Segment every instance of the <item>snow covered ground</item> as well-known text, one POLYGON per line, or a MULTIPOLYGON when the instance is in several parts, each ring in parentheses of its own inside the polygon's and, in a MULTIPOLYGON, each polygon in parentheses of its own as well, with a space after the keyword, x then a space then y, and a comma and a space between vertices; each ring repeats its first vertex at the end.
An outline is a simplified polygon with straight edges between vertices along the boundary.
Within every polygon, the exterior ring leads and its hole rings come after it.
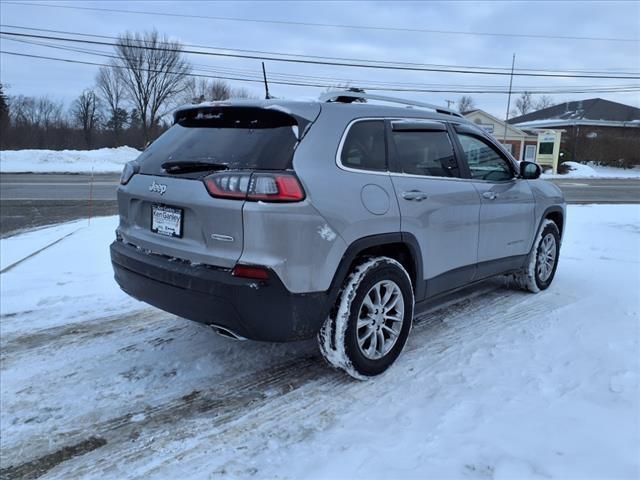
POLYGON ((590 165, 570 161, 562 163, 570 168, 570 172, 563 174, 558 174, 548 173, 542 174, 541 178, 629 178, 640 179, 640 168, 626 169, 604 166, 590 165))
POLYGON ((25 172, 46 173, 86 173, 92 171, 96 173, 120 173, 125 163, 136 158, 141 152, 133 148, 125 146, 116 148, 105 148, 94 150, 64 150, 60 151, 50 150, 8 150, 0 151, 0 173, 21 173, 25 172))
MULTIPOLYGON (((121 293, 112 280, 107 250, 117 221, 112 216, 69 227, 73 234, 0 275, 1 475, 10 478, 43 474, 47 478, 325 478, 639 478, 640 468, 640 206, 634 205, 569 206, 566 232, 557 276, 551 289, 536 295, 506 289, 497 281, 473 289, 460 299, 418 317, 405 351, 391 371, 373 381, 359 382, 323 366, 313 342, 281 345, 228 340, 199 325, 145 306, 121 293)), ((30 233, 0 241, 1 257, 19 258, 42 245, 30 233)))

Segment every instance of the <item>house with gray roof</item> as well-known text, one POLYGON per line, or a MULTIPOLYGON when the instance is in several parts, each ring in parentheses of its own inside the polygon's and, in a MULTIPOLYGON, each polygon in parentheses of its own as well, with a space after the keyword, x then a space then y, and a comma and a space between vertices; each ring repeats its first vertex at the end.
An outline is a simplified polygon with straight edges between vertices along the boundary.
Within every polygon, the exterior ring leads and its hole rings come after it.
POLYGON ((631 167, 640 164, 640 108, 599 98, 567 102, 510 119, 508 123, 522 129, 540 128, 565 130, 562 136, 561 148, 564 154, 563 160, 571 160, 583 162, 592 161, 600 164, 631 167))

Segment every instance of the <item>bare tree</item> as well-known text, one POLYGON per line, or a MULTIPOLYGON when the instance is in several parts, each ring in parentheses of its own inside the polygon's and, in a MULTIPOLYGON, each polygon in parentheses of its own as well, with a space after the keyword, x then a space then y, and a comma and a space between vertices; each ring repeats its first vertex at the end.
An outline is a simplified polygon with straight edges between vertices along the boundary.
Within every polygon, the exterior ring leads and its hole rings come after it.
POLYGON ((107 109, 107 126, 112 130, 116 144, 120 142, 121 133, 126 122, 127 117, 126 110, 123 109, 123 102, 125 95, 125 88, 122 76, 118 73, 116 68, 110 67, 100 67, 99 71, 96 77, 96 82, 100 97, 107 109))
POLYGON ((10 97, 9 101, 10 105, 10 118, 13 124, 18 125, 32 125, 36 124, 36 107, 35 109, 36 99, 33 97, 28 97, 21 95, 10 97))
POLYGON ((228 83, 222 80, 213 80, 209 87, 210 99, 214 101, 219 100, 226 100, 232 97, 232 90, 228 83))
POLYGON ((231 88, 227 82, 218 79, 210 80, 206 78, 192 78, 194 77, 188 79, 185 85, 185 91, 183 97, 182 103, 200 103, 206 101, 216 101, 229 99, 231 94, 231 88))
POLYGON ((183 56, 181 44, 159 35, 157 31, 140 34, 127 33, 119 37, 116 47, 117 58, 112 62, 121 78, 128 97, 139 112, 144 140, 145 143, 151 139, 154 127, 158 125, 163 112, 184 90, 190 69, 190 65, 183 56))
POLYGON ((535 105, 535 110, 541 110, 555 105, 556 104, 553 99, 553 98, 547 95, 543 95, 536 100, 535 105))
POLYGON ((458 111, 462 113, 465 113, 470 111, 474 109, 475 107, 475 103, 474 99, 470 96, 466 95, 462 95, 459 99, 457 103, 458 111))
POLYGON ((247 89, 243 87, 237 87, 239 88, 235 88, 231 89, 230 96, 229 98, 240 99, 254 99, 258 98, 257 96, 253 94, 247 89))
POLYGON ((86 89, 73 103, 71 109, 71 114, 76 124, 82 128, 85 141, 87 148, 92 148, 93 135, 98 125, 100 115, 99 110, 99 100, 97 94, 92 89, 86 89))
POLYGON ((524 115, 528 113, 533 110, 533 101, 532 96, 530 92, 523 92, 520 97, 516 99, 514 112, 513 110, 512 115, 515 116, 519 116, 524 115))
POLYGON ((48 128, 62 123, 63 116, 62 113, 63 107, 62 103, 54 101, 46 97, 28 97, 20 95, 10 99, 10 117, 13 122, 18 124, 48 128))

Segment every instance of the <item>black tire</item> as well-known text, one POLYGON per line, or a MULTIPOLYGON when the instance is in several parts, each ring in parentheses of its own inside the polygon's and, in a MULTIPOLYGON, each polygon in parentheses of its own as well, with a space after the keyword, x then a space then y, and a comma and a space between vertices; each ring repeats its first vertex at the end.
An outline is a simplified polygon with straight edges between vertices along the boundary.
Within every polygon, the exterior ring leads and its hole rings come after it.
POLYGON ((355 378, 366 379, 380 374, 387 370, 399 356, 405 344, 412 325, 414 302, 413 290, 410 277, 401 264, 389 257, 376 257, 368 259, 356 267, 346 280, 337 302, 336 314, 326 320, 318 336, 319 347, 324 358, 332 365, 343 370, 355 378), (377 312, 376 320, 370 317, 371 294, 375 296, 377 290, 380 308, 377 312), (361 323, 370 321, 371 325, 358 327, 359 319, 361 323), (370 338, 361 345, 359 341, 368 334, 370 338), (391 306, 387 312, 384 302, 388 295, 386 306, 391 306), (396 326, 396 322, 401 323, 395 318, 402 318, 401 325, 396 326), (399 313, 399 303, 402 308, 402 314, 399 313), (362 316, 366 310, 367 315, 362 316))
POLYGON ((558 264, 560 249, 560 234, 557 225, 552 221, 547 219, 543 221, 540 231, 535 241, 526 266, 523 271, 514 276, 517 285, 523 289, 535 293, 539 292, 548 288, 554 279, 558 264), (540 271, 545 258, 545 251, 548 246, 546 242, 553 245, 553 264, 546 270, 540 271), (550 236, 553 240, 549 241, 550 236))

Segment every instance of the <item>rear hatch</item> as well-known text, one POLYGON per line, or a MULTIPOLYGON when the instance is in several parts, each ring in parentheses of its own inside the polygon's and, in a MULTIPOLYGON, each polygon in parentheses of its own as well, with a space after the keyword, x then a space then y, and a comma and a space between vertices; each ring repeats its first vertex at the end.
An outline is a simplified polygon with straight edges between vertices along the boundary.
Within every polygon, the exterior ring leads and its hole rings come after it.
POLYGON ((119 233, 124 241, 145 250, 192 262, 232 268, 243 252, 243 206, 246 200, 244 196, 221 198, 215 196, 212 190, 220 186, 230 189, 249 181, 254 175, 291 170, 293 157, 296 146, 319 113, 320 107, 309 109, 308 103, 303 110, 304 116, 273 106, 240 106, 218 105, 201 106, 179 110, 176 114, 174 125, 146 149, 135 162, 136 174, 118 190, 120 221, 119 233))

